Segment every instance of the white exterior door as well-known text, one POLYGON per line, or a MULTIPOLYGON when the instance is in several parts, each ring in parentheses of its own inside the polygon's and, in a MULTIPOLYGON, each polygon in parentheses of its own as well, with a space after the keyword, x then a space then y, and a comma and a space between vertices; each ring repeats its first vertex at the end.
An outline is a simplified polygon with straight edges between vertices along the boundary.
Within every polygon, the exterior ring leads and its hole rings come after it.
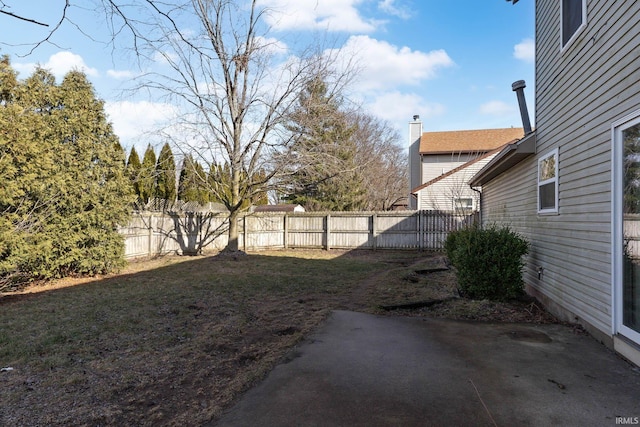
POLYGON ((612 235, 613 297, 613 316, 614 332, 622 335, 640 344, 640 111, 613 124, 612 130, 613 154, 612 162, 613 184, 612 210, 613 218, 612 235))

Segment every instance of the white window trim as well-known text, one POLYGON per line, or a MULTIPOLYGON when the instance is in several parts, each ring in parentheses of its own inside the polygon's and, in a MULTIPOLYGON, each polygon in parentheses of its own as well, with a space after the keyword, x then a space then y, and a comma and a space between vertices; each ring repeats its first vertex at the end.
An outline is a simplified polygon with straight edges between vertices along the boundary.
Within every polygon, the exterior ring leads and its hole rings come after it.
POLYGON ((582 23, 566 43, 563 46, 563 37, 564 19, 562 10, 563 10, 563 0, 559 0, 560 14, 560 51, 563 52, 567 50, 575 41, 584 30, 587 25, 587 0, 582 0, 582 23))
POLYGON ((538 159, 537 168, 536 175, 537 173, 537 210, 539 214, 557 214, 559 211, 559 187, 558 182, 559 164, 558 147, 538 159), (555 185, 555 207, 550 209, 540 209, 540 186, 548 184, 553 182, 555 185), (556 160, 555 165, 555 173, 553 178, 542 181, 540 181, 540 166, 541 162, 549 158, 555 156, 556 160))
POLYGON ((636 343, 640 344, 640 333, 628 327, 623 324, 623 293, 622 289, 623 273, 623 217, 622 213, 623 207, 623 160, 622 131, 640 123, 640 109, 631 114, 613 123, 611 127, 612 153, 612 219, 611 223, 612 247, 611 255, 612 279, 612 330, 613 335, 620 334, 630 339, 636 343))
POLYGON ((471 211, 475 210, 475 202, 473 197, 471 196, 458 196, 460 197, 456 197, 452 198, 453 212, 461 211, 465 211, 467 210, 471 211), (469 200, 472 204, 468 207, 464 207, 459 203, 463 200, 469 200))

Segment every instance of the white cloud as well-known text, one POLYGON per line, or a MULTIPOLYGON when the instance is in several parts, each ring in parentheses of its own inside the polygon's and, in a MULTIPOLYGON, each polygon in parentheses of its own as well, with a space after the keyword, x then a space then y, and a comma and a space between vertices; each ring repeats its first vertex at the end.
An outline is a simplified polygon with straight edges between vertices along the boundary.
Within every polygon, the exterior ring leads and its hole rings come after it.
POLYGON ((385 41, 376 40, 365 35, 350 37, 343 49, 344 54, 356 58, 357 64, 361 69, 358 75, 357 85, 360 90, 367 91, 384 89, 388 90, 403 85, 417 85, 425 80, 434 78, 439 70, 454 65, 453 61, 444 50, 436 50, 428 52, 423 52, 404 47, 395 46, 385 41))
POLYGON ((48 61, 44 66, 44 68, 50 69, 55 76, 63 75, 72 70, 78 70, 83 72, 89 76, 98 76, 99 74, 95 68, 91 68, 86 65, 83 58, 79 55, 68 52, 58 52, 50 57, 48 61))
POLYGON ((163 52, 155 52, 152 57, 155 62, 161 65, 165 65, 170 63, 171 62, 178 62, 179 60, 178 56, 175 54, 171 52, 165 51, 161 51, 163 52))
POLYGON ((506 103, 502 101, 495 100, 482 104, 480 107, 480 113, 486 115, 508 115, 512 114, 517 111, 515 105, 506 103))
POLYGON ((374 115, 388 121, 403 130, 404 125, 409 122, 414 115, 419 114, 422 120, 436 117, 444 114, 445 108, 443 105, 426 101, 424 98, 414 93, 402 93, 398 91, 393 91, 379 95, 371 102, 366 105, 368 111, 374 115))
POLYGON ((259 0, 258 5, 268 8, 269 12, 265 16, 266 22, 276 30, 323 30, 349 32, 372 32, 383 22, 361 16, 356 6, 364 0, 259 0))
POLYGON ((156 103, 145 101, 120 101, 118 102, 106 102, 105 109, 113 126, 115 134, 119 136, 123 146, 131 146, 139 138, 148 133, 159 129, 170 119, 176 115, 176 108, 170 104, 164 103, 156 103))
POLYGON ((517 59, 530 63, 533 63, 535 60, 535 42, 533 39, 527 38, 520 43, 514 46, 514 51, 513 56, 517 59))
POLYGON ((383 11, 391 15, 396 16, 402 19, 409 19, 411 16, 411 14, 407 7, 396 6, 396 0, 383 0, 378 2, 378 8, 383 11))
POLYGON ((108 70, 106 74, 110 77, 118 80, 122 80, 134 78, 136 74, 130 71, 126 70, 108 70))
POLYGON ((275 54, 286 54, 288 51, 288 46, 283 42, 275 38, 258 36, 256 39, 257 44, 261 47, 267 49, 271 52, 275 54))
POLYGON ((23 75, 20 77, 26 77, 32 74, 38 64, 45 69, 50 71, 58 80, 62 79, 69 71, 76 70, 84 72, 88 76, 94 77, 100 75, 97 69, 89 67, 81 56, 67 51, 61 51, 50 56, 47 62, 43 64, 27 63, 18 63, 13 65, 16 70, 27 75, 23 75))

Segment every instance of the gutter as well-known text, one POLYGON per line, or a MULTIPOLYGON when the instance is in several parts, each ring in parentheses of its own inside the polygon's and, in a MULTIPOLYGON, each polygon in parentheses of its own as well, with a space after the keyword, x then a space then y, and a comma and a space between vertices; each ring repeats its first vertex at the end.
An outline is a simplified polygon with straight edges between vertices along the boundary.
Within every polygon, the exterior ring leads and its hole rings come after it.
POLYGON ((488 163, 470 180, 469 185, 473 187, 481 186, 493 179, 526 158, 536 153, 536 132, 533 131, 517 142, 509 144, 495 157, 488 163))

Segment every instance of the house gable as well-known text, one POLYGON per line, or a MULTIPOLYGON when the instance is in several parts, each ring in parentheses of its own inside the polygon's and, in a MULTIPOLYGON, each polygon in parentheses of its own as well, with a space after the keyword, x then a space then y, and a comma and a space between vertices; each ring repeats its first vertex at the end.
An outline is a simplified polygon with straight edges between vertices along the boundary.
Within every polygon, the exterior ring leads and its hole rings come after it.
POLYGON ((462 209, 479 210, 479 197, 478 192, 472 189, 469 185, 469 181, 480 169, 494 158, 502 150, 502 146, 492 151, 477 157, 423 184, 412 191, 418 201, 418 209, 425 210, 430 210, 453 211, 462 209))

